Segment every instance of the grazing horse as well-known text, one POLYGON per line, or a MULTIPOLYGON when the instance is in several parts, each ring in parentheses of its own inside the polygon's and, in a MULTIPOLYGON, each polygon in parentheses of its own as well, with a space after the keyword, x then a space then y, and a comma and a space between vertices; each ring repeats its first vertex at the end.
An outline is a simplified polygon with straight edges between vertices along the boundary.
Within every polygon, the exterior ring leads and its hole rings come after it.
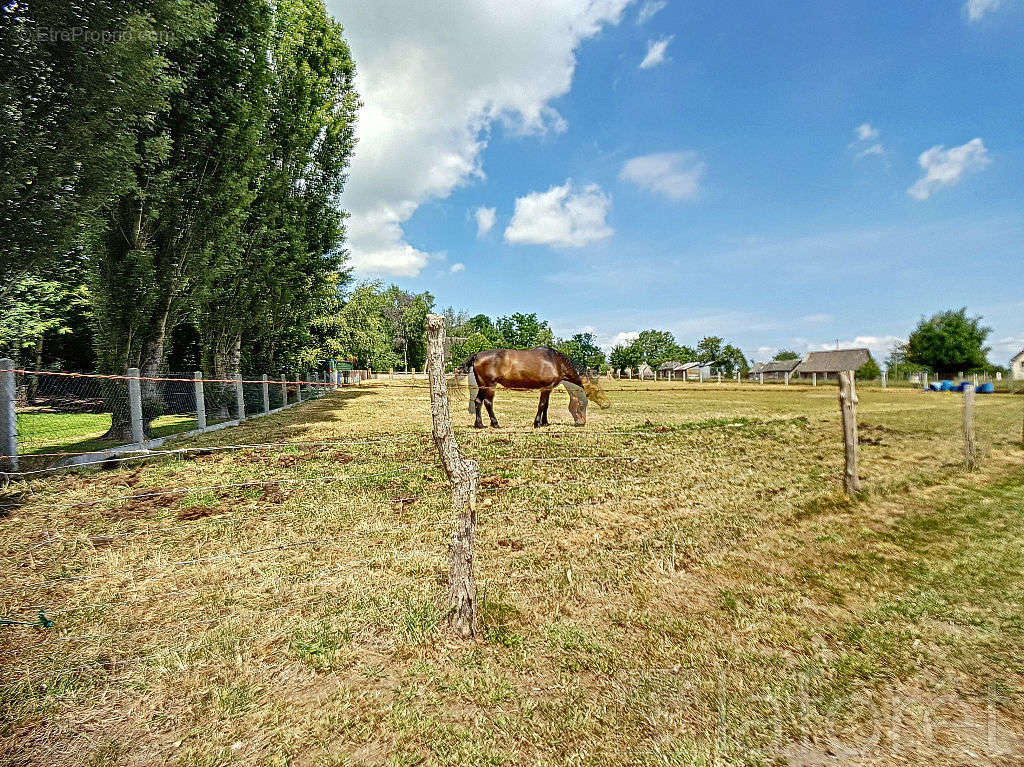
POLYGON ((551 391, 559 385, 564 385, 570 396, 569 409, 577 427, 585 426, 588 401, 587 388, 593 393, 598 389, 592 381, 584 379, 581 373, 565 355, 546 346, 530 350, 498 349, 477 353, 467 360, 462 369, 469 377, 469 412, 475 415, 475 428, 484 428, 481 416, 481 407, 486 406, 492 428, 499 427, 493 408, 493 398, 498 384, 510 389, 540 389, 540 398, 533 427, 548 426, 547 412, 551 391))

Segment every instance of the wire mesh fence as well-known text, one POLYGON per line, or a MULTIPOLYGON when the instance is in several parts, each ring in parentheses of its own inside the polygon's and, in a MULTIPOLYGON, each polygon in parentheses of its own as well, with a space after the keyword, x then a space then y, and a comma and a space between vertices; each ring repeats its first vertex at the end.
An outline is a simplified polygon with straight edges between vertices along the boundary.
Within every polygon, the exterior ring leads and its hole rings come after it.
POLYGON ((126 375, 72 374, 64 371, 15 369, 5 360, 0 403, 4 417, 0 437, 0 471, 16 472, 69 464, 82 456, 182 434, 192 433, 258 416, 320 396, 336 387, 327 374, 272 378, 230 379, 202 378, 200 374, 188 372, 166 372, 154 376, 126 375))

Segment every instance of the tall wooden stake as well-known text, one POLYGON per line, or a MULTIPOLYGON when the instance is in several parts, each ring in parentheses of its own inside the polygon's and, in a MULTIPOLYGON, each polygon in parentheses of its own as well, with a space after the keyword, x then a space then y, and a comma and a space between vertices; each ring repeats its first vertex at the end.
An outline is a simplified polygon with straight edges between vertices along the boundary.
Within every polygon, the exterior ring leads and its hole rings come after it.
POLYGON ((976 466, 976 452, 974 416, 975 388, 969 384, 964 387, 963 394, 963 428, 965 465, 968 470, 973 470, 976 466))
POLYGON ((456 518, 456 526, 449 545, 451 614, 449 620, 454 632, 462 638, 471 638, 479 633, 476 587, 474 573, 474 548, 476 493, 479 470, 477 462, 464 456, 459 449, 454 437, 444 367, 445 321, 442 315, 431 314, 426 317, 427 358, 434 443, 451 486, 452 509, 456 518))
POLYGON ((858 438, 857 429, 856 408, 858 401, 855 388, 853 371, 842 371, 838 373, 840 390, 839 397, 842 419, 845 454, 844 487, 847 493, 853 495, 860 491, 860 483, 858 474, 857 459, 858 438))

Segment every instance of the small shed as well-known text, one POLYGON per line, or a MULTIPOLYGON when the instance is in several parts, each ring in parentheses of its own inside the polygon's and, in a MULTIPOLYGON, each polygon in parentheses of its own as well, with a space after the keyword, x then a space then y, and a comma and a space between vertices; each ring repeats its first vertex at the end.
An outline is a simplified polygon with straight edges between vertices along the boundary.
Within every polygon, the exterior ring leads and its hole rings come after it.
POLYGON ((870 351, 866 348, 857 348, 812 352, 808 353, 796 368, 795 372, 802 375, 811 375, 816 379, 820 376, 827 380, 830 376, 836 378, 838 373, 844 371, 855 371, 865 364, 870 358, 870 351))
POLYGON ((660 377, 667 379, 669 378, 676 379, 680 378, 680 371, 682 371, 684 367, 683 363, 676 361, 667 361, 660 365, 658 370, 660 377))
POLYGON ((1011 377, 1014 380, 1024 380, 1024 350, 1022 350, 1012 358, 1010 361, 1011 377))
POLYGON ((790 376, 802 361, 798 359, 791 359, 789 360, 774 360, 766 363, 762 363, 763 367, 758 371, 758 375, 763 372, 765 380, 785 380, 789 374, 790 376))
POLYGON ((638 369, 638 377, 642 380, 646 378, 656 379, 655 373, 653 369, 646 363, 641 363, 638 369))

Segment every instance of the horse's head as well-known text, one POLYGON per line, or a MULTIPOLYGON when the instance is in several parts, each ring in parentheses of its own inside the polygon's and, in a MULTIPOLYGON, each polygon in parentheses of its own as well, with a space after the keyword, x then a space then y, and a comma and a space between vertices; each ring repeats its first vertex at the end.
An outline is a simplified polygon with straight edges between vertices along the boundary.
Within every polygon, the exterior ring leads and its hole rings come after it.
POLYGON ((584 392, 581 390, 578 392, 570 392, 569 410, 574 419, 575 426, 580 427, 584 426, 586 423, 587 400, 584 392))

